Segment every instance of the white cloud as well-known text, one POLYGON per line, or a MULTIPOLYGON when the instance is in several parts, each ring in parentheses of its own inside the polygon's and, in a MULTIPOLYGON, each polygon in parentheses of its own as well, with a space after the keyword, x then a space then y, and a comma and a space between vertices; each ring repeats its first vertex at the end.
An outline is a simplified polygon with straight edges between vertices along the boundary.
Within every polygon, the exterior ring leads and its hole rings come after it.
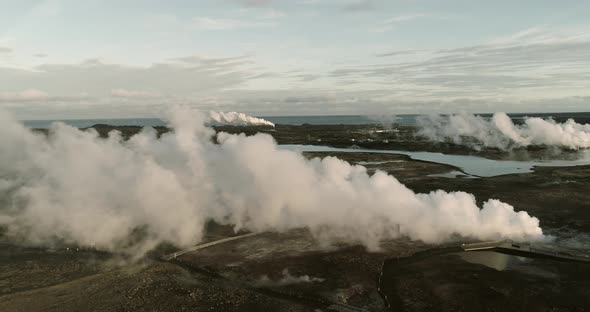
POLYGON ((428 18, 432 17, 432 15, 428 14, 416 13, 418 14, 411 14, 399 15, 385 20, 378 25, 371 29, 374 32, 387 32, 396 29, 399 25, 403 23, 408 22, 419 19, 428 18))
POLYGON ((350 2, 344 7, 344 11, 355 12, 370 11, 375 9, 375 6, 373 0, 354 0, 350 2))
POLYGON ((0 93, 0 103, 5 102, 22 102, 33 101, 46 100, 50 97, 47 93, 34 88, 30 88, 19 92, 8 92, 0 93))
POLYGON ((246 7, 266 7, 271 5, 273 1, 271 0, 233 0, 246 7))
POLYGON ((40 1, 33 7, 31 11, 31 15, 36 18, 53 17, 58 15, 62 10, 62 5, 61 1, 57 0, 44 0, 40 1))
MULTIPOLYGON (((66 103, 60 109, 67 114, 101 112, 112 115, 126 111, 129 116, 171 104, 184 103, 207 109, 244 111, 254 114, 343 114, 393 112, 457 111, 462 110, 476 112, 500 110, 509 111, 525 111, 588 110, 590 99, 590 39, 581 27, 573 30, 538 27, 476 45, 444 50, 401 50, 378 53, 378 57, 356 62, 323 64, 317 67, 285 59, 279 69, 266 63, 264 57, 255 54, 221 58, 214 58, 195 55, 170 59, 147 66, 132 66, 95 60, 74 64, 47 64, 33 67, 28 70, 0 67, 0 104, 19 103, 48 102, 44 109, 59 103, 66 103), (21 91, 33 87, 44 91, 46 98, 40 93, 21 91)), ((426 18, 426 13, 392 17, 386 21, 393 23, 402 23, 413 19, 426 18)), ((18 109, 25 110, 23 103, 18 109)))
POLYGON ((110 94, 113 96, 117 97, 128 98, 138 98, 142 99, 149 98, 158 98, 163 96, 161 93, 141 90, 137 90, 117 89, 113 89, 110 94))
POLYGON ((385 24, 391 24, 404 22, 422 18, 428 17, 432 16, 428 14, 408 14, 406 15, 401 15, 393 17, 384 21, 385 24))
POLYGON ((279 10, 274 9, 270 9, 262 13, 261 17, 265 19, 278 19, 286 17, 288 15, 284 12, 279 10))
POLYGON ((79 93, 75 93, 64 95, 53 95, 41 90, 33 88, 28 88, 21 91, 11 92, 0 92, 0 108, 15 108, 18 110, 26 110, 31 109, 37 112, 42 107, 51 110, 58 108, 59 109, 68 109, 74 105, 95 100, 87 94, 79 93))
POLYGON ((508 36, 500 37, 490 40, 489 45, 511 46, 516 45, 543 44, 555 44, 565 42, 585 42, 590 41, 590 27, 585 26, 583 27, 554 29, 546 26, 539 26, 535 27, 532 27, 508 36))
POLYGON ((365 81, 374 80, 394 88, 398 86, 408 95, 418 98, 443 99, 464 98, 495 98, 500 95, 515 100, 536 100, 544 98, 564 98, 574 96, 586 96, 590 94, 590 58, 590 36, 580 31, 535 30, 517 33, 502 40, 494 40, 484 44, 452 49, 427 51, 421 50, 405 50, 379 54, 380 58, 387 57, 387 59, 372 65, 342 67, 332 71, 331 75, 340 79, 348 79, 365 81))
POLYGON ((76 64, 48 64, 37 66, 29 70, 0 67, 0 92, 22 89, 32 85, 41 87, 51 94, 67 95, 76 92, 82 92, 94 96, 101 96, 110 95, 112 90, 118 89, 135 90, 148 90, 155 93, 182 95, 197 94, 205 92, 214 92, 219 90, 238 86, 243 83, 251 76, 257 73, 250 69, 249 65, 236 58, 190 58, 182 58, 148 66, 130 66, 118 64, 111 64, 98 60, 90 60, 76 64))
POLYGON ((276 24, 269 22, 265 22, 246 20, 240 19, 224 18, 202 17, 197 17, 192 19, 191 25, 193 29, 200 30, 232 30, 244 28, 269 27, 276 25, 276 24))

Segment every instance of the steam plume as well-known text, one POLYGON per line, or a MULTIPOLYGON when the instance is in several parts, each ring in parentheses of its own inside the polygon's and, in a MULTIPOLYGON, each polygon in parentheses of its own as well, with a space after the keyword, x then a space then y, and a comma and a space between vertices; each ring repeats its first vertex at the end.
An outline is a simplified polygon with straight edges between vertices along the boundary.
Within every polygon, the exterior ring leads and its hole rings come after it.
POLYGON ((389 130, 393 129, 396 123, 402 119, 396 115, 392 115, 382 114, 380 115, 371 115, 367 116, 368 119, 374 121, 378 122, 384 129, 389 130))
POLYGON ((212 121, 222 124, 237 125, 263 125, 275 127, 274 123, 261 118, 252 117, 247 115, 243 113, 233 112, 220 112, 210 111, 210 117, 212 121))
POLYGON ((315 277, 307 275, 295 276, 290 273, 288 269, 285 269, 281 272, 282 276, 279 280, 274 281, 267 276, 269 275, 263 275, 256 283, 260 286, 270 287, 277 286, 285 286, 297 284, 310 283, 320 283, 326 280, 323 278, 315 277))
POLYGON ((217 134, 218 144, 212 143, 213 130, 204 126, 206 118, 197 112, 184 108, 175 108, 167 117, 174 130, 158 139, 154 130, 148 127, 125 142, 117 132, 111 132, 107 139, 101 139, 94 130, 84 131, 59 123, 52 126, 48 137, 33 133, 5 113, 0 113, 0 226, 5 228, 5 235, 41 244, 50 244, 56 241, 95 246, 104 249, 141 254, 162 242, 171 242, 179 246, 189 246, 201 240, 205 221, 210 220, 253 231, 282 231, 306 226, 319 239, 327 243, 337 240, 361 243, 371 249, 377 249, 381 240, 403 236, 431 243, 448 241, 457 235, 482 239, 541 239, 543 235, 538 219, 497 200, 488 200, 480 210, 473 195, 462 192, 447 193, 439 190, 428 194, 416 194, 391 176, 379 171, 371 176, 363 166, 355 166, 333 157, 308 160, 298 153, 278 149, 271 135, 261 134, 249 137, 224 133, 217 134))
POLYGON ((590 148, 590 124, 579 124, 570 119, 563 123, 558 123, 550 119, 546 120, 534 117, 525 119, 523 125, 515 125, 507 114, 499 112, 494 114, 492 120, 486 120, 482 117, 463 113, 449 116, 426 116, 418 118, 419 134, 435 141, 451 141, 458 144, 463 144, 467 140, 475 140, 487 147, 493 147, 506 150, 516 147, 525 147, 531 145, 539 145, 556 146, 571 149, 590 148))

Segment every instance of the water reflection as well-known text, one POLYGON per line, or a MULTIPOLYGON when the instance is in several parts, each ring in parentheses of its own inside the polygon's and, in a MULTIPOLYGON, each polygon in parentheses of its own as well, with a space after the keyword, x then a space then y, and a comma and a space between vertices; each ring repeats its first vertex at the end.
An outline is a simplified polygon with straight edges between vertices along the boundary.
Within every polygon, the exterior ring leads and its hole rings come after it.
POLYGON ((465 261, 471 263, 477 264, 481 264, 494 269, 498 271, 502 271, 506 270, 509 266, 513 266, 516 264, 531 262, 532 260, 522 257, 513 256, 495 252, 477 251, 479 252, 463 252, 457 254, 465 261))
POLYGON ((460 155, 450 155, 441 153, 427 152, 413 152, 394 150, 380 150, 356 148, 337 148, 325 146, 307 145, 279 145, 280 149, 302 152, 362 152, 406 155, 415 160, 427 161, 432 162, 450 165, 459 168, 467 174, 482 177, 488 177, 506 174, 532 172, 533 167, 538 166, 556 166, 560 167, 582 165, 586 165, 590 164, 590 157, 587 153, 581 154, 582 158, 575 160, 559 160, 537 161, 516 161, 494 160, 476 156, 460 155))
POLYGON ((478 178, 478 177, 470 175, 468 175, 463 172, 455 170, 448 172, 444 173, 432 174, 427 175, 430 177, 450 178, 455 178, 459 177, 466 178, 478 178))

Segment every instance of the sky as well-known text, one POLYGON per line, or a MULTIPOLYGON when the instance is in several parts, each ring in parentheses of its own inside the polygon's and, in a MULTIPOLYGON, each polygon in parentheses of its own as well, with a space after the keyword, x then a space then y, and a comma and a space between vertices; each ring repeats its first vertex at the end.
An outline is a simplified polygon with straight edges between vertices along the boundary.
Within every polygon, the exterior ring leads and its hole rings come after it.
POLYGON ((550 0, 491 1, 465 0, 64 0, 0 0, 0 109, 11 111, 22 119, 99 118, 155 117, 169 106, 180 104, 215 111, 238 111, 261 116, 288 115, 402 114, 409 113, 590 111, 590 1, 550 0))

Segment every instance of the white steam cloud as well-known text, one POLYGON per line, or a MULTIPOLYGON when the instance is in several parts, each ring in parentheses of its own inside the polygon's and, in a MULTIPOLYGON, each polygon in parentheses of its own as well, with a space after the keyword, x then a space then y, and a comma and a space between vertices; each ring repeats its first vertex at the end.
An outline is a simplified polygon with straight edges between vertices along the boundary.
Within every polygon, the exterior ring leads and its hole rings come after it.
POLYGON ((403 236, 431 243, 439 243, 453 239, 457 236, 482 239, 504 239, 523 240, 544 238, 538 219, 497 200, 489 200, 479 209, 473 195, 462 192, 437 191, 427 194, 416 194, 390 175, 379 171, 371 176, 363 166, 355 166, 333 157, 308 160, 298 153, 279 149, 271 136, 264 134, 251 136, 217 133, 217 144, 210 140, 216 133, 203 125, 207 119, 197 112, 181 107, 170 112, 168 119, 174 130, 158 139, 155 131, 149 127, 125 142, 117 132, 111 132, 107 139, 101 139, 94 130, 83 131, 60 123, 52 125, 49 136, 34 133, 4 113, 0 113, 0 225, 7 236, 40 244, 50 244, 57 241, 82 245, 94 245, 99 248, 140 255, 162 242, 170 242, 179 246, 193 245, 201 240, 205 222, 211 220, 252 231, 281 231, 297 228, 307 228, 322 242, 330 243, 335 240, 361 243, 374 250, 379 248, 380 241, 403 236))
POLYGON ((271 122, 264 119, 255 117, 249 116, 243 113, 233 112, 220 112, 210 111, 209 115, 212 121, 220 124, 239 125, 262 125, 275 127, 275 124, 271 122))
POLYGON ((401 118, 395 115, 392 115, 383 114, 379 115, 371 115, 367 116, 368 119, 374 121, 378 122, 384 129, 390 130, 394 128, 395 124, 401 120, 401 118))
POLYGON ((270 279, 267 275, 263 275, 257 282, 256 284, 260 286, 270 287, 277 286, 285 286, 298 284, 311 283, 320 283, 326 280, 323 278, 314 277, 307 275, 297 276, 291 275, 287 268, 282 271, 282 276, 279 280, 274 280, 270 279))
POLYGON ((487 147, 493 147, 508 150, 512 148, 534 145, 556 146, 569 149, 577 149, 590 148, 590 124, 579 124, 570 119, 563 123, 558 123, 550 119, 546 120, 534 117, 524 119, 523 125, 515 125, 507 114, 498 111, 489 121, 479 116, 471 115, 465 113, 447 116, 423 116, 417 119, 419 129, 418 134, 438 142, 451 141, 457 144, 469 143, 473 139, 487 147))

